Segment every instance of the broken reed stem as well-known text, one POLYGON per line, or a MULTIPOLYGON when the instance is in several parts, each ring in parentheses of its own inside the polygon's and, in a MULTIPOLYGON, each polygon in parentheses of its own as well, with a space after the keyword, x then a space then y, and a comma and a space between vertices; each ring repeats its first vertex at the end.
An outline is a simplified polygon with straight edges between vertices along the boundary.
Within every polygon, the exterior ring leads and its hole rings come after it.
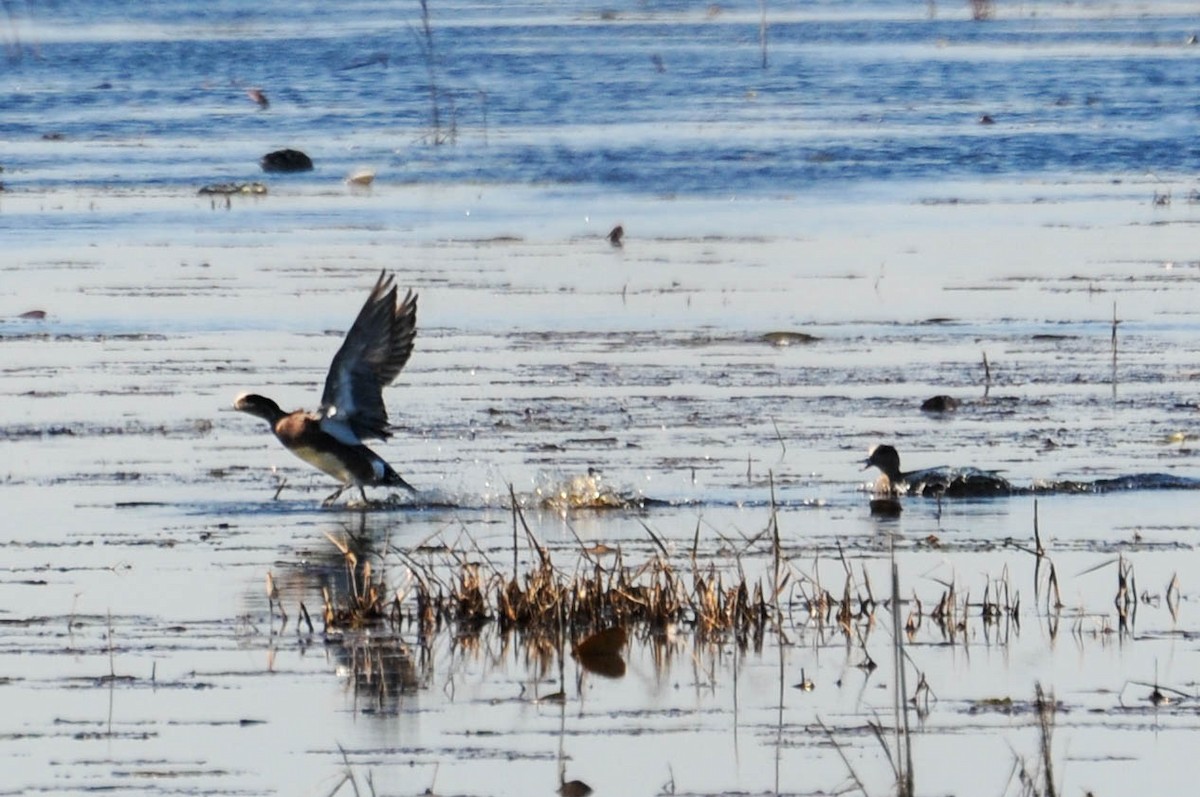
POLYGON ((433 33, 427 0, 419 0, 421 12, 421 23, 419 39, 419 47, 424 60, 427 73, 429 98, 430 102, 430 121, 432 129, 432 142, 436 145, 442 143, 442 130, 440 114, 439 88, 437 81, 433 33))
MULTIPOLYGON (((821 729, 826 735, 841 759, 855 785, 860 792, 865 795, 869 794, 850 761, 834 736, 831 730, 818 716, 815 721, 821 729)), ((872 726, 876 731, 877 735, 886 750, 886 744, 878 734, 877 726, 872 726)))
POLYGON ((1117 304, 1114 300, 1113 307, 1111 333, 1111 344, 1113 361, 1115 366, 1117 360, 1118 346, 1118 341, 1117 328, 1119 322, 1117 316, 1117 304))
POLYGON ((768 66, 768 36, 767 13, 767 4, 766 0, 760 0, 760 23, 759 30, 761 54, 761 69, 766 70, 768 66))
POLYGON ((1040 736, 1040 749, 1044 779, 1044 788, 1043 797, 1056 797, 1057 793, 1054 781, 1051 744, 1055 720, 1056 707, 1053 694, 1046 696, 1039 681, 1035 685, 1036 703, 1040 736))
POLYGON ((110 679, 115 681, 115 657, 113 635, 113 626, 111 616, 111 609, 109 609, 106 614, 107 623, 108 649, 110 668, 110 679))
MULTIPOLYGON (((306 625, 310 635, 314 633, 314 627, 309 613, 304 602, 302 600, 299 605, 301 615, 306 625)), ((297 629, 299 630, 299 625, 297 625, 297 629)))
POLYGON ((769 472, 770 500, 770 522, 773 534, 772 540, 773 554, 773 602, 775 607, 777 627, 781 629, 782 621, 782 614, 779 603, 779 593, 781 589, 780 576, 782 565, 782 549, 780 537, 774 484, 773 477, 773 472, 769 472))
POLYGON ((665 545, 661 540, 645 522, 639 518, 638 522, 642 526, 661 553, 665 563, 670 557, 667 549, 665 545))
POLYGON ((1046 554, 1040 537, 1039 508, 1038 500, 1034 499, 1034 508, 1033 527, 1035 543, 1035 554, 1039 560, 1046 554))
POLYGON ((1040 570, 1044 552, 1040 536, 1039 515, 1039 509, 1038 500, 1034 499, 1033 526, 1033 531, 1035 543, 1034 552, 1035 557, 1034 584, 1035 607, 1040 600, 1040 570))
POLYGON ((1117 304, 1114 300, 1113 307, 1111 335, 1112 373, 1112 388, 1115 399, 1116 395, 1118 382, 1117 375, 1118 351, 1118 343, 1117 328, 1119 322, 1117 316, 1117 304))
MULTIPOLYGON (((538 555, 542 565, 546 565, 550 562, 547 551, 539 544, 527 523, 515 495, 513 487, 509 484, 511 502, 515 518, 520 524, 530 545, 538 555)), ((516 544, 514 540, 514 581, 519 575, 517 571, 517 559, 516 544)), ((514 525, 514 538, 516 535, 516 530, 514 525)))
POLYGON ((510 496, 510 500, 512 511, 513 537, 513 579, 515 580, 519 577, 518 550, 518 507, 514 489, 511 483, 509 484, 510 496))
POLYGON ((986 398, 989 394, 992 381, 990 366, 986 352, 985 350, 982 355, 982 362, 985 374, 985 386, 984 397, 986 398))

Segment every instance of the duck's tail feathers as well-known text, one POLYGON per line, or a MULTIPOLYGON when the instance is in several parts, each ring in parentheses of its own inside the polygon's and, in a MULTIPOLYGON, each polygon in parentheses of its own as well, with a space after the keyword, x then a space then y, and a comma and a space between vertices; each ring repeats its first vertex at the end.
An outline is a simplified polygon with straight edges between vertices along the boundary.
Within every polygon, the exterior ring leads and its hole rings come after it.
POLYGON ((380 483, 382 485, 400 487, 412 494, 416 495, 420 492, 404 479, 389 465, 385 465, 384 472, 384 476, 380 483))

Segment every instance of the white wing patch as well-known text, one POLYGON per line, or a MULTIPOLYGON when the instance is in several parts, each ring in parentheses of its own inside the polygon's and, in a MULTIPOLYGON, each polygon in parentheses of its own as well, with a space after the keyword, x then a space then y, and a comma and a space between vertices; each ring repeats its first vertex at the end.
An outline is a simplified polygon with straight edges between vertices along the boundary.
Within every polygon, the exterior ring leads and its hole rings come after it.
POLYGON ((320 419, 319 424, 322 430, 344 444, 354 446, 363 445, 362 441, 349 425, 345 419, 350 417, 349 413, 339 411, 337 406, 330 406, 325 411, 325 416, 320 419))

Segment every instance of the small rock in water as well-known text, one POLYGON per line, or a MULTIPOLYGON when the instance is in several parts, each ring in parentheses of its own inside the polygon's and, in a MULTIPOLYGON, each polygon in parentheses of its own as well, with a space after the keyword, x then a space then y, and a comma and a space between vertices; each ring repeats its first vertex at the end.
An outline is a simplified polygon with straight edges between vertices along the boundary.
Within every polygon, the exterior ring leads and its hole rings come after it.
POLYGON ((269 153, 260 159, 261 168, 268 172, 289 172, 312 171, 313 163, 310 157, 300 151, 292 149, 284 149, 269 153))
POLYGON ((563 797, 586 797, 592 793, 592 788, 584 782, 579 780, 564 781, 556 792, 563 797))
POLYGON ((779 347, 801 344, 807 344, 820 340, 819 337, 807 333, 786 331, 777 331, 764 334, 761 338, 772 345, 779 347))
POLYGON ((21 313, 18 318, 26 320, 45 320, 47 313, 43 310, 32 310, 21 313))
POLYGON ((612 228, 607 237, 610 243, 614 247, 622 247, 624 233, 623 226, 619 224, 612 228))
POLYGON ((921 406, 921 411, 932 413, 943 413, 952 412, 958 409, 961 403, 958 399, 952 397, 947 395, 936 395, 924 401, 921 406))

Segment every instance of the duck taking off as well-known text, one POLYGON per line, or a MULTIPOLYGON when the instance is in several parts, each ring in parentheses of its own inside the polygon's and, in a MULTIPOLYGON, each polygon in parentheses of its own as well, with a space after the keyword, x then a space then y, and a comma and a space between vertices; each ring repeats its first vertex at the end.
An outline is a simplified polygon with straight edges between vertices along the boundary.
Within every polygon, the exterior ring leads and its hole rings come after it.
POLYGON ((299 410, 286 414, 273 399, 249 392, 236 397, 233 408, 266 420, 279 441, 296 456, 341 482, 339 489, 322 502, 329 506, 348 488, 357 487, 366 504, 365 486, 397 486, 414 494, 418 492, 385 461, 362 442, 367 439, 387 440, 391 434, 381 390, 394 381, 412 354, 416 328, 417 297, 410 289, 400 302, 393 276, 383 270, 330 365, 319 409, 314 412, 299 410))

